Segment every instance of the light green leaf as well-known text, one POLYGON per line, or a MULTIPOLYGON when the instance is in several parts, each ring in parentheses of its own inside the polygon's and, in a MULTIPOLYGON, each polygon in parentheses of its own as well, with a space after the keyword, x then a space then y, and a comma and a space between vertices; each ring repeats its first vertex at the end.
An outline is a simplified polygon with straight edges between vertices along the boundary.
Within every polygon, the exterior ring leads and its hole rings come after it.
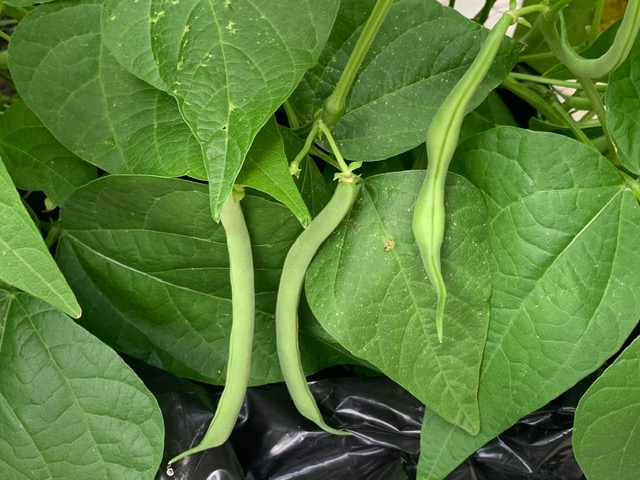
POLYGON ((463 174, 483 192, 488 208, 493 269, 490 325, 481 371, 479 395, 481 430, 475 438, 447 424, 430 411, 426 413, 423 426, 419 479, 441 479, 478 448, 514 423, 521 417, 542 406, 595 370, 620 347, 640 317, 640 250, 636 247, 640 236, 640 208, 618 172, 593 149, 566 137, 505 127, 501 127, 473 137, 459 147, 452 165, 453 170, 463 174))
POLYGON ((310 223, 311 217, 302 197, 289 171, 287 158, 282 137, 275 119, 272 119, 262 128, 254 140, 245 160, 241 171, 237 178, 236 183, 247 186, 266 193, 286 205, 304 226, 310 223))
MULTIPOLYGON (((75 191, 61 210, 63 232, 58 249, 58 261, 85 310, 84 326, 114 348, 180 376, 215 384, 224 384, 231 322, 231 292, 228 256, 223 227, 211 219, 206 185, 181 180, 138 176, 108 176, 75 191)), ((288 249, 301 230, 300 224, 282 204, 247 194, 242 203, 253 247, 256 291, 256 322, 251 383, 255 385, 282 381, 276 352, 274 322, 275 302, 280 273, 288 249)), ((302 346, 306 370, 310 372, 342 362, 345 358, 305 337, 302 346)))
POLYGON ((460 176, 453 175, 448 178, 446 198, 448 228, 442 254, 444 275, 448 290, 443 343, 438 343, 435 327, 436 294, 425 273, 411 227, 414 205, 424 179, 423 170, 379 175, 367 179, 361 187, 355 205, 342 224, 321 248, 308 271, 305 290, 311 308, 321 325, 349 351, 373 365, 451 422, 471 432, 479 431, 477 388, 488 322, 490 285, 488 231, 485 208, 479 192, 460 176))
POLYGON ((636 113, 640 107, 640 39, 637 39, 627 59, 610 76, 606 96, 608 127, 612 138, 616 146, 618 155, 623 165, 633 172, 640 173, 640 150, 638 146, 640 142, 640 127, 636 113))
POLYGON ((41 190, 58 205, 62 205, 74 189, 89 182, 97 177, 97 171, 95 167, 79 159, 57 141, 32 111, 20 100, 11 106, 0 118, 0 152, 16 187, 25 190, 41 190))
POLYGON ((139 173, 175 176, 189 175, 198 178, 206 177, 200 146, 183 120, 173 97, 141 81, 123 69, 111 55, 103 44, 100 29, 102 0, 62 0, 40 6, 21 21, 12 37, 9 54, 9 64, 13 79, 23 99, 61 143, 79 157, 111 173, 139 173))
POLYGON ((607 478, 628 479, 640 478, 640 394, 640 338, 636 338, 604 373, 594 382, 581 399, 576 411, 574 430, 572 438, 574 452, 579 465, 589 479, 603 479, 607 478))
POLYGON ((101 480, 153 478, 162 458, 163 436, 162 416, 155 399, 140 380, 114 352, 67 317, 40 301, 25 294, 0 290, 0 423, 0 468, 3 478, 16 480, 83 479, 101 480))
POLYGON ((128 0, 107 0, 104 18, 105 30, 112 51, 123 50, 119 55, 123 65, 135 74, 157 86, 164 84, 176 98, 185 119, 202 145, 210 187, 211 208, 214 218, 218 218, 223 204, 231 190, 254 137, 275 111, 289 96, 306 70, 315 64, 332 26, 339 2, 335 0, 281 0, 275 3, 270 0, 142 0, 144 8, 128 0), (121 39, 123 30, 132 36, 123 43, 121 39))
POLYGON ((79 318, 82 312, 73 293, 50 254, 38 230, 25 209, 6 169, 0 158, 0 281, 5 282, 47 302, 53 306, 74 317, 79 318))
MULTIPOLYGON (((333 131, 342 154, 349 159, 366 161, 384 159, 411 149, 424 141, 431 120, 449 92, 471 64, 488 32, 452 9, 444 7, 437 0, 396 0, 392 6, 365 59, 348 98, 346 112, 333 131)), ((317 65, 308 72, 290 100, 302 124, 311 121, 335 86, 376 0, 343 0, 331 35, 317 65)), ((472 111, 515 65, 520 46, 510 39, 505 39, 493 67, 473 98, 468 111, 472 111)))

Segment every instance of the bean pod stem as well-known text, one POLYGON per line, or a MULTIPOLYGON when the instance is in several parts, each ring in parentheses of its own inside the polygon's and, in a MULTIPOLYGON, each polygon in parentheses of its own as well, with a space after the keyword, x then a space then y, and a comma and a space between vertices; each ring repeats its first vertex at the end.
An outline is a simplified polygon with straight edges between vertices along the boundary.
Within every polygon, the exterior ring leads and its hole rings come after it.
POLYGON ((508 28, 518 20, 515 12, 507 11, 493 28, 484 43, 478 55, 468 70, 447 96, 434 117, 427 132, 426 144, 428 159, 426 177, 418 197, 413 216, 413 231, 428 277, 435 289, 437 297, 436 318, 437 339, 442 343, 443 335, 444 312, 447 293, 446 287, 442 274, 440 257, 445 227, 445 211, 444 200, 445 182, 448 168, 458 142, 461 125, 470 101, 492 64, 508 28))
POLYGON ((276 319, 277 350, 283 376, 291 397, 300 413, 305 417, 327 432, 340 435, 347 435, 350 433, 332 428, 325 423, 307 383, 301 362, 298 335, 298 317, 297 312, 304 280, 308 267, 320 246, 337 227, 350 210, 356 198, 357 188, 354 175, 341 178, 330 201, 296 240, 290 249, 284 263, 277 298, 276 319))
POLYGON ((213 419, 202 441, 196 447, 189 449, 170 460, 169 465, 189 455, 222 445, 229 437, 234 427, 243 404, 250 375, 252 347, 255 311, 254 274, 251 244, 242 209, 236 195, 232 193, 225 202, 221 214, 221 222, 225 231, 229 257, 233 315, 225 386, 213 419))

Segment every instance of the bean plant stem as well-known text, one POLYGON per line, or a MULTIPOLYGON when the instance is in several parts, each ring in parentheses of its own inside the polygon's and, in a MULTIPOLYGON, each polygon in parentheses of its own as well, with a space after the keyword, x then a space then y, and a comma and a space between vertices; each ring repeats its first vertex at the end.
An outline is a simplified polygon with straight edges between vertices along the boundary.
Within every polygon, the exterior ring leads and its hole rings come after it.
POLYGON ((588 46, 594 43, 598 36, 603 13, 605 5, 605 0, 597 0, 592 21, 592 24, 589 33, 588 46))
POLYGON ((346 100, 352 85, 365 57, 379 30, 386 16, 392 5, 393 0, 378 0, 375 5, 351 54, 343 72, 332 94, 325 100, 322 111, 322 120, 331 130, 343 114, 346 108, 346 100))
POLYGON ((592 109, 595 111, 609 145, 610 156, 616 156, 616 149, 608 129, 607 115, 605 107, 599 94, 597 91, 593 82, 590 78, 584 77, 578 77, 577 79, 582 85, 587 98, 590 101, 592 109))
POLYGON ((232 303, 232 324, 230 336, 229 353, 225 386, 213 419, 203 439, 199 445, 180 454, 170 460, 169 465, 187 456, 204 450, 222 445, 229 437, 234 427, 243 404, 250 375, 253 334, 254 333, 255 299, 253 258, 250 239, 239 199, 241 195, 234 187, 234 191, 226 200, 221 213, 221 221, 225 231, 229 256, 232 303))
POLYGON ((350 170, 341 154, 328 126, 321 120, 319 120, 318 124, 320 131, 325 135, 333 153, 340 167, 340 170, 344 173, 350 172, 350 170))
MULTIPOLYGON (((512 72, 508 75, 512 78, 516 80, 527 81, 555 86, 571 88, 579 90, 583 88, 580 82, 574 81, 569 81, 544 77, 542 76, 523 74, 515 72, 512 72)), ((597 91, 606 91, 608 85, 594 85, 597 91)))

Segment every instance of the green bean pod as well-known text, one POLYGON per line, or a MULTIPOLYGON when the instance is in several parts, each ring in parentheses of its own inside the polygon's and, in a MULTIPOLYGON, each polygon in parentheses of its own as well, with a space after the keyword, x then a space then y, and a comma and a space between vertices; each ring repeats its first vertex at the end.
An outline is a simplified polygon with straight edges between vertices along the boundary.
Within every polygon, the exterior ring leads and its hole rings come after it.
POLYGON ((229 437, 234 427, 243 404, 250 375, 255 312, 254 274, 251 244, 243 213, 239 202, 232 193, 225 202, 221 214, 221 222, 225 230, 230 266, 230 280, 232 292, 232 324, 225 386, 212 421, 203 439, 197 446, 185 451, 170 460, 169 465, 189 455, 222 445, 229 437))
POLYGON ((282 373, 291 397, 299 412, 305 417, 327 432, 340 435, 347 435, 350 433, 332 428, 325 423, 310 390, 301 364, 298 335, 298 317, 297 312, 304 280, 308 267, 320 246, 337 227, 347 214, 355 201, 357 190, 355 177, 341 178, 330 201, 311 223, 309 227, 298 237, 290 249, 284 263, 277 297, 276 320, 277 350, 282 373))
POLYGON ((507 11, 490 32, 479 53, 469 69, 451 91, 436 113, 427 132, 426 144, 428 160, 426 177, 417 200, 413 217, 413 232, 428 276, 437 293, 436 320, 436 329, 439 342, 443 341, 444 312, 447 292, 441 269, 441 248, 444 236, 445 222, 444 194, 447 171, 457 145, 461 126, 470 101, 492 64, 506 31, 517 19, 513 12, 507 11))

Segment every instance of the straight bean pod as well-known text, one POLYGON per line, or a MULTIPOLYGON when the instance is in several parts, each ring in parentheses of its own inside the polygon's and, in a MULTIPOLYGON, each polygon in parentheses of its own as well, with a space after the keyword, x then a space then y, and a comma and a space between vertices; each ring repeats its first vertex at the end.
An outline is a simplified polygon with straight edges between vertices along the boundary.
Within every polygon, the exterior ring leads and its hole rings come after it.
POLYGON ((232 324, 225 386, 213 419, 201 443, 171 459, 170 464, 192 454, 222 445, 229 437, 234 427, 243 404, 250 375, 255 309, 254 274, 251 244, 240 202, 234 198, 233 192, 226 200, 221 213, 221 222, 225 230, 230 266, 230 277, 232 293, 232 324))
POLYGON ((426 177, 418 197, 413 216, 413 232, 428 276, 437 293, 436 320, 436 329, 439 342, 443 341, 444 312, 447 292, 441 269, 441 248, 444 236, 445 220, 444 194, 447 171, 457 145, 462 122, 471 99, 490 68, 508 28, 517 20, 515 13, 508 10, 501 18, 488 35, 478 55, 468 70, 447 96, 434 117, 427 132, 426 144, 428 159, 426 177))
POLYGON ((296 240, 290 249, 284 263, 277 298, 276 317, 277 350, 283 376, 291 397, 300 413, 305 417, 327 432, 344 436, 350 433, 329 427, 324 421, 313 396, 309 389, 301 363, 298 335, 298 317, 297 312, 304 280, 308 267, 320 246, 337 227, 347 214, 355 201, 357 190, 355 178, 351 177, 341 178, 330 201, 296 240))

